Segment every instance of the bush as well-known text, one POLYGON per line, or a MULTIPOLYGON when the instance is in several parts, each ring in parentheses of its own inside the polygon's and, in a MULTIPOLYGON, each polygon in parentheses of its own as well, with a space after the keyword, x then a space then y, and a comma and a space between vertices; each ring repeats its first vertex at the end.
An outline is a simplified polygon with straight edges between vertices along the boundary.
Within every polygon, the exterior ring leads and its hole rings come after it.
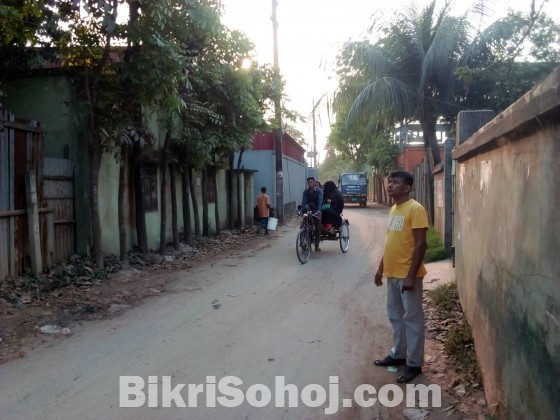
POLYGON ((460 304, 457 287, 457 282, 454 281, 450 283, 441 285, 432 290, 427 292, 428 296, 437 307, 437 318, 440 322, 445 320, 446 330, 444 342, 444 348, 447 354, 451 355, 461 366, 464 378, 473 383, 482 384, 481 372, 476 355, 474 347, 474 340, 472 334, 471 328, 463 311, 460 304))
POLYGON ((443 244, 440 238, 440 234, 439 234, 432 225, 428 229, 426 237, 427 241, 428 249, 433 248, 443 247, 443 244))
POLYGON ((474 347, 474 341, 471 328, 463 312, 460 318, 453 327, 449 329, 447 338, 444 343, 445 351, 453 357, 460 364, 463 369, 463 377, 470 381, 478 384, 482 384, 482 375, 474 347))
POLYGON ((432 227, 429 227, 427 234, 427 249, 424 258, 425 263, 447 259, 448 255, 447 250, 445 249, 438 232, 432 227))
POLYGON ((438 247, 440 248, 427 249, 424 258, 424 262, 427 263, 435 261, 445 260, 448 256, 447 250, 442 247, 438 247))
POLYGON ((440 312, 443 316, 448 316, 455 311, 460 311, 461 307, 459 301, 457 285, 457 281, 452 281, 452 282, 438 286, 432 290, 427 292, 429 296, 433 302, 438 308, 440 312))

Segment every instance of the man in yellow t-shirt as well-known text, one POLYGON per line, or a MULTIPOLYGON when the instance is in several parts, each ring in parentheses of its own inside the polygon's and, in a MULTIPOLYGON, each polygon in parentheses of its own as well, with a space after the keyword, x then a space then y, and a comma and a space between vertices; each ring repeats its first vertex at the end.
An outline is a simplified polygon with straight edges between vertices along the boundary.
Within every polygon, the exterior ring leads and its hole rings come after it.
POLYGON ((413 176, 406 171, 395 171, 390 174, 387 190, 389 196, 393 198, 394 204, 390 211, 388 228, 383 255, 378 269, 374 277, 375 286, 383 286, 382 277, 387 277, 387 314, 393 330, 393 345, 386 358, 374 360, 376 366, 387 366, 406 365, 404 373, 396 380, 401 383, 409 382, 421 373, 424 359, 424 314, 422 306, 423 281, 426 271, 423 262, 426 246, 426 234, 428 226, 428 216, 422 205, 409 197, 413 184, 413 176))
POLYGON ((260 227, 257 229, 257 233, 260 233, 260 229, 263 228, 265 232, 263 233, 268 236, 268 230, 267 228, 268 224, 268 220, 270 216, 270 197, 266 193, 267 190, 266 187, 261 187, 261 194, 257 198, 256 204, 257 210, 257 214, 259 218, 260 227))

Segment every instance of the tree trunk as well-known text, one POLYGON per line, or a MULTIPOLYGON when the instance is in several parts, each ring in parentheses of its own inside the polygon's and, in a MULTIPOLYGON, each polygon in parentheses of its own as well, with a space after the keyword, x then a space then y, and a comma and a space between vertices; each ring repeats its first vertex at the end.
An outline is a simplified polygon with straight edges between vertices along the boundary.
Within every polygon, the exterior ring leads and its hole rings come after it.
MULTIPOLYGON (((142 174, 142 156, 143 152, 139 141, 133 141, 132 157, 134 190, 135 216, 136 221, 137 243, 139 250, 143 253, 147 253, 148 249, 147 234, 145 218, 144 193, 142 174)), ((132 99, 125 100, 125 107, 129 113, 135 129, 137 130, 141 127, 142 121, 142 112, 139 104, 132 99)), ((127 47, 124 54, 124 66, 130 66, 135 57, 139 52, 140 47, 134 39, 129 38, 127 47)), ((139 19, 140 0, 129 0, 129 23, 130 27, 135 27, 139 19)))
POLYGON ((232 176, 236 176, 235 177, 237 189, 236 195, 237 209, 237 225, 239 228, 243 228, 245 224, 242 218, 242 207, 244 203, 242 199, 242 189, 240 173, 241 168, 242 164, 242 159, 245 149, 246 148, 241 148, 238 159, 237 166, 237 170, 234 175, 232 172, 232 176))
POLYGON ((190 184, 189 169, 187 164, 184 160, 181 164, 182 194, 183 223, 184 234, 184 240, 188 245, 192 244, 192 231, 191 220, 190 203, 189 196, 190 184))
MULTIPOLYGON (((424 138, 424 145, 426 148, 426 161, 428 168, 428 175, 432 181, 433 179, 433 171, 435 166, 441 162, 441 158, 439 152, 439 146, 437 142, 436 131, 436 117, 428 116, 420 121, 424 138)), ((433 182, 426 182, 426 195, 428 202, 423 204, 428 214, 429 223, 433 223, 434 217, 434 207, 432 203, 434 202, 434 187, 433 182)), ((415 183, 420 180, 414 180, 415 183)))
POLYGON ((96 266, 102 270, 104 267, 102 244, 102 233, 99 209, 98 194, 98 181, 101 158, 101 145, 94 133, 90 133, 91 145, 90 187, 90 206, 92 229, 92 247, 96 266))
POLYGON ((379 171, 380 170, 376 169, 375 170, 372 181, 374 185, 374 201, 378 204, 382 204, 381 197, 381 187, 379 171))
POLYGON ((381 179, 382 193, 383 199, 383 203, 386 205, 388 205, 389 201, 389 199, 385 183, 382 177, 381 179))
POLYGON ((420 122, 423 132, 425 146, 430 156, 426 156, 428 165, 428 171, 429 181, 426 185, 426 193, 428 202, 423 204, 425 205, 428 215, 430 223, 433 223, 434 218, 433 205, 434 199, 433 176, 432 172, 434 167, 441 162, 440 151, 436 135, 436 125, 437 121, 436 117, 429 115, 421 120, 420 122))
MULTIPOLYGON (((235 173, 237 192, 236 197, 237 195, 237 227, 239 228, 243 228, 244 226, 244 222, 242 218, 242 210, 243 202, 241 193, 242 189, 241 181, 240 172, 238 169, 235 173)), ((273 205, 274 201, 271 203, 271 207, 273 205)))
POLYGON ((171 132, 168 127, 166 134, 164 144, 162 151, 160 168, 162 172, 161 175, 160 202, 161 200, 160 209, 160 244, 159 248, 160 254, 164 254, 166 246, 166 229, 167 203, 166 199, 167 181, 167 170, 169 162, 170 147, 171 141, 171 132))
POLYGON ((190 164, 188 168, 189 172, 189 183, 191 195, 191 199, 193 207, 193 214, 195 225, 195 235, 200 236, 201 232, 200 225, 200 220, 199 213, 198 204, 196 196, 196 191, 194 183, 193 170, 190 164))
POLYGON ((87 135, 89 142, 91 161, 89 184, 89 190, 92 237, 92 249, 94 256, 96 266, 100 269, 104 268, 102 241, 102 233, 99 209, 98 194, 98 184, 99 172, 101 161, 101 142, 98 132, 98 122, 92 108, 98 103, 99 85, 102 69, 108 59, 111 46, 111 36, 107 34, 103 55, 95 67, 92 79, 86 65, 84 79, 86 96, 91 105, 88 117, 89 121, 89 132, 87 135))
POLYGON ((439 145, 437 141, 436 132, 436 127, 437 119, 432 116, 427 116, 420 121, 423 132, 424 145, 426 149, 430 151, 432 158, 433 166, 435 166, 441 162, 440 149, 439 145))
POLYGON ((227 185, 226 189, 227 199, 227 213, 228 229, 234 229, 233 210, 233 185, 234 153, 232 152, 229 158, 229 170, 226 176, 226 181, 227 185))
POLYGON ((134 168, 133 172, 134 180, 135 202, 135 211, 136 221, 137 239, 138 247, 142 253, 148 253, 147 233, 145 217, 144 194, 142 175, 142 150, 139 141, 135 141, 133 148, 133 158, 134 168))
POLYGON ((203 166, 201 174, 202 208, 202 223, 203 233, 202 231, 203 236, 209 236, 209 231, 208 208, 207 185, 207 166, 203 166))
POLYGON ((124 211, 125 201, 126 168, 127 167, 128 153, 128 148, 126 144, 121 145, 121 156, 119 172, 118 201, 118 214, 119 236, 119 240, 120 262, 125 263, 128 261, 127 256, 126 226, 125 209, 124 211))
POLYGON ((214 190, 215 204, 214 208, 215 210, 215 232, 218 236, 220 233, 220 226, 219 205, 219 201, 217 185, 217 166, 214 166, 213 172, 214 170, 213 185, 210 187, 214 190))
MULTIPOLYGON (((242 163, 242 159, 245 149, 245 147, 242 147, 239 152, 238 160, 237 165, 237 169, 241 169, 242 163)), ((233 155, 232 158, 233 160, 233 155)))
POLYGON ((169 169, 171 192, 171 196, 172 226, 173 246, 175 250, 179 250, 179 238, 178 225, 177 202, 176 185, 175 168, 173 164, 169 164, 169 169))
POLYGON ((431 156, 426 156, 427 164, 427 169, 425 186, 426 192, 426 198, 427 202, 423 203, 425 208, 427 212, 430 225, 433 225, 434 221, 434 205, 433 207, 435 190, 434 189, 433 170, 435 165, 432 160, 431 156))

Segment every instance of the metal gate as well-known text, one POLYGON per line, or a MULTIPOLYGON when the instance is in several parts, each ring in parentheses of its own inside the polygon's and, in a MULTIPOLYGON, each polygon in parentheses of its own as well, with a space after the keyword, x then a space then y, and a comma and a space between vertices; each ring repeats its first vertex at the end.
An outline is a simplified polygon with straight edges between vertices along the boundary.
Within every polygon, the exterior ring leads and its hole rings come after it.
POLYGON ((0 107, 0 282, 8 275, 17 276, 23 274, 30 263, 33 269, 33 259, 40 253, 41 264, 35 264, 38 271, 53 264, 67 260, 75 251, 74 176, 73 162, 67 159, 43 158, 43 131, 40 123, 17 118, 10 112, 0 107), (28 229, 29 217, 29 203, 26 197, 26 172, 34 175, 38 209, 38 235, 28 229), (30 234, 35 245, 31 247, 30 234))
POLYGON ((0 282, 8 275, 19 275, 23 273, 27 264, 28 233, 26 216, 25 181, 25 173, 30 172, 34 173, 39 185, 37 187, 38 196, 41 197, 42 157, 42 141, 43 131, 39 122, 16 118, 12 113, 0 107, 0 282))

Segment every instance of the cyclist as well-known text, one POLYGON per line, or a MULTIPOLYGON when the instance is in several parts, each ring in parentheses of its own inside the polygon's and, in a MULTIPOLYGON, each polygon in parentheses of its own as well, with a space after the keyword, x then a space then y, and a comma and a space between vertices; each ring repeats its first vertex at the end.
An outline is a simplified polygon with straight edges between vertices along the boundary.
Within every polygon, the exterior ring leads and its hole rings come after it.
POLYGON ((312 211, 313 213, 318 212, 312 219, 315 227, 315 251, 320 252, 321 250, 319 246, 320 240, 320 232, 321 212, 320 212, 323 199, 323 194, 321 189, 316 187, 314 176, 307 177, 308 188, 304 190, 302 200, 302 211, 312 211))

